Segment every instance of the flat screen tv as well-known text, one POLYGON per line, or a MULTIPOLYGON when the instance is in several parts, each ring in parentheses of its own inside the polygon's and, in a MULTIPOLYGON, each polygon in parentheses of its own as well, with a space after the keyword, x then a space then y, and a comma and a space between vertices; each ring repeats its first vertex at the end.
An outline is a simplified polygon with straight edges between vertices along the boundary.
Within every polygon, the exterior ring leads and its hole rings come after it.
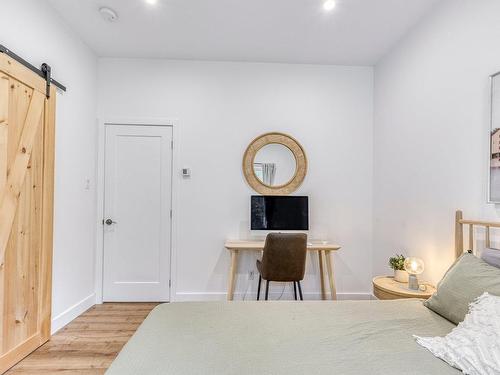
POLYGON ((308 196, 251 196, 251 230, 309 230, 308 209, 308 196))

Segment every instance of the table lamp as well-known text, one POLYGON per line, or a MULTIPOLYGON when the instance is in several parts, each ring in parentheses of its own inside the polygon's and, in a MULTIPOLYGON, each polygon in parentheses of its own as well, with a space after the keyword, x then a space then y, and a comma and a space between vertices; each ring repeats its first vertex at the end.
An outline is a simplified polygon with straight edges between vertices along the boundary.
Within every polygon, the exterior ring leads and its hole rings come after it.
POLYGON ((409 275, 409 282, 408 287, 412 290, 419 290, 419 286, 418 279, 417 275, 421 274, 424 270, 424 263, 422 259, 414 257, 410 257, 405 259, 404 266, 409 275))

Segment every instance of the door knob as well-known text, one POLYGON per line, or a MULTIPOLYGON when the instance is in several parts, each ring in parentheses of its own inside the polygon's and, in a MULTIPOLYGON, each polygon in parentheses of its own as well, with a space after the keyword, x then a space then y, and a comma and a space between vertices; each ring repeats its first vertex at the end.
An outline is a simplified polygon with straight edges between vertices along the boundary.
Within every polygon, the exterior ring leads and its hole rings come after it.
POLYGON ((116 222, 111 219, 107 219, 106 221, 105 219, 105 224, 109 225, 116 224, 116 222))

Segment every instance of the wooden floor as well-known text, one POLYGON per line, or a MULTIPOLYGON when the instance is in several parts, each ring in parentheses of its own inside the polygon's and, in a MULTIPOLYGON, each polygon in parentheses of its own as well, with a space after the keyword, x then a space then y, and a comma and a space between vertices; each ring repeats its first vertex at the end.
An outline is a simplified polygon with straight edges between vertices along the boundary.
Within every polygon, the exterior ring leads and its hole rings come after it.
POLYGON ((27 357, 17 365, 5 374, 11 375, 18 374, 63 374, 88 375, 103 374, 109 366, 123 346, 129 339, 149 313, 158 304, 144 303, 112 303, 100 305, 96 305, 55 334, 50 341, 27 357))

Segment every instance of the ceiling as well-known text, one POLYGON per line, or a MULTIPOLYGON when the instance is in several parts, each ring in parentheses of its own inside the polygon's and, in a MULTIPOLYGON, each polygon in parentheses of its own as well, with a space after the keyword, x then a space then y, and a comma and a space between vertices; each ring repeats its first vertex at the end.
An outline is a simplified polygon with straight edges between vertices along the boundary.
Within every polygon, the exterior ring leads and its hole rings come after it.
POLYGON ((159 0, 156 5, 147 4, 144 0, 47 0, 68 23, 100 57, 125 57, 272 62, 353 65, 373 65, 440 0, 337 0, 337 6, 330 12, 323 11, 323 0, 159 0), (97 10, 104 5, 118 12, 119 19, 113 23, 106 22, 97 10))

